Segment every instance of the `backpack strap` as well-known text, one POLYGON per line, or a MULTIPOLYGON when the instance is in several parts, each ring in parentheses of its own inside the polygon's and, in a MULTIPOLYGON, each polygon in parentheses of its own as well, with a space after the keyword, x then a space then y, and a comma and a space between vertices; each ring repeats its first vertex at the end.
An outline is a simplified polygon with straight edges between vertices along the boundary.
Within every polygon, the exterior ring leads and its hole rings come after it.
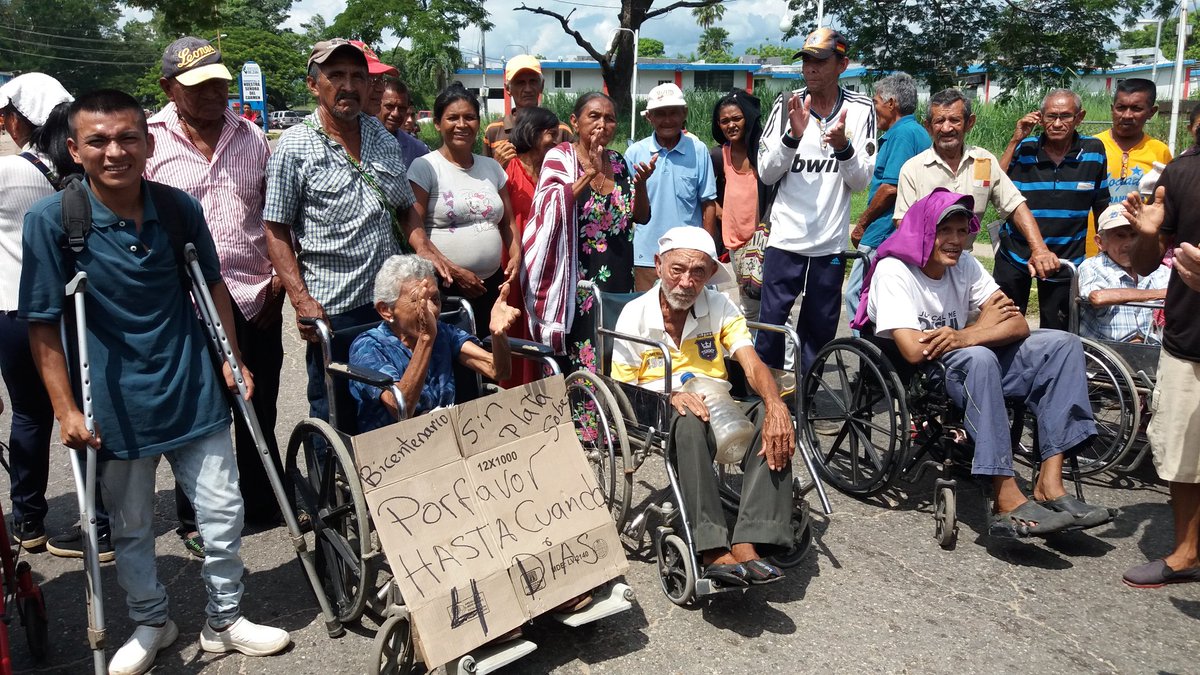
POLYGON ((64 234, 63 247, 68 274, 73 274, 78 256, 86 247, 86 238, 92 223, 89 194, 82 183, 84 177, 78 174, 69 177, 63 182, 61 205, 61 223, 64 234))
POLYGON ((33 153, 28 151, 20 152, 20 156, 34 165, 42 174, 56 191, 60 189, 59 185, 52 177, 51 169, 38 157, 33 153))
POLYGON ((146 184, 150 192, 150 196, 157 212, 159 224, 167 233, 175 259, 180 282, 186 294, 193 290, 185 256, 187 237, 185 230, 183 212, 174 188, 160 183, 147 180, 146 184))

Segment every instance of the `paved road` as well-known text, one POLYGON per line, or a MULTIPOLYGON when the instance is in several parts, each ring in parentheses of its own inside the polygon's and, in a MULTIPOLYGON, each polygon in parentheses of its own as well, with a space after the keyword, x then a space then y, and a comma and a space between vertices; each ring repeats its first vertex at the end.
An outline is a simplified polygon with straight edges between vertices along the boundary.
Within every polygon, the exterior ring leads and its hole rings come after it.
MULTIPOLYGON (((635 610, 582 629, 537 625, 527 631, 542 647, 508 672, 772 672, 801 671, 960 672, 967 670, 1053 672, 1200 672, 1196 637, 1200 629, 1200 585, 1137 592, 1122 585, 1118 577, 1126 567, 1167 550, 1171 520, 1164 488, 1136 477, 1116 488, 1108 483, 1088 483, 1089 497, 1124 510, 1116 524, 1042 543, 989 544, 978 536, 983 523, 981 497, 969 489, 959 491, 964 523, 957 551, 941 551, 932 539, 931 483, 894 490, 880 503, 864 503, 835 494, 833 518, 819 518, 816 551, 782 583, 750 593, 719 595, 695 609, 676 608, 662 595, 652 562, 634 558, 628 578, 639 598, 635 610)), ((365 671, 375 624, 368 619, 339 640, 326 638, 315 602, 281 529, 246 534, 242 550, 248 569, 245 610, 250 617, 292 630, 295 646, 282 655, 266 659, 200 654, 196 637, 204 617, 199 561, 186 555, 173 531, 174 499, 165 463, 159 474, 156 514, 160 577, 170 590, 181 639, 159 656, 159 672, 351 673, 365 671)), ((20 628, 13 628, 13 661, 20 672, 83 672, 88 669, 81 564, 44 554, 26 555, 41 579, 51 614, 52 655, 37 669, 31 664, 20 628)), ((302 346, 289 329, 278 436, 282 439, 304 412, 302 346)), ((65 530, 76 518, 68 460, 61 446, 54 446, 49 531, 65 530)), ((112 649, 132 631, 111 564, 103 572, 112 649)), ((639 490, 666 484, 651 461, 638 473, 639 490)), ((10 415, 0 417, 0 437, 6 436, 10 415)))

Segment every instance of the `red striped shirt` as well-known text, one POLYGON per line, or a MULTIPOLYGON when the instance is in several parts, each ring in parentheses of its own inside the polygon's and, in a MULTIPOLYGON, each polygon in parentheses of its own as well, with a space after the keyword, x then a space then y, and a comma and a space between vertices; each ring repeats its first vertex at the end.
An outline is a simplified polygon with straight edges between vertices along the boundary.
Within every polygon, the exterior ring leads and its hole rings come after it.
POLYGON ((147 179, 167 184, 186 191, 201 203, 221 264, 221 274, 233 300, 246 319, 256 317, 265 302, 274 272, 268 257, 263 221, 266 164, 270 151, 264 134, 253 124, 227 109, 222 130, 211 161, 198 150, 181 127, 175 104, 171 103, 149 120, 150 131, 155 140, 154 153, 148 160, 144 174, 147 179))

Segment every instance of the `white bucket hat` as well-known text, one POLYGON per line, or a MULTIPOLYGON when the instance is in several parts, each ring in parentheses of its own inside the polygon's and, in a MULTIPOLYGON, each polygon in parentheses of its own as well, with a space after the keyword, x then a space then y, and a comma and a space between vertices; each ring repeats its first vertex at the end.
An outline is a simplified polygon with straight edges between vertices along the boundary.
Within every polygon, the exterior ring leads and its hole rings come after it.
POLYGON ((11 105, 36 127, 44 125, 52 109, 63 102, 72 102, 74 99, 54 77, 41 73, 34 72, 17 76, 0 87, 0 110, 11 105))
POLYGON ((658 240, 660 256, 672 250, 681 249, 697 250, 703 253, 715 263, 717 268, 715 273, 705 284, 711 286, 719 286, 733 281, 726 269, 718 259, 714 239, 701 226, 676 226, 668 231, 658 240))

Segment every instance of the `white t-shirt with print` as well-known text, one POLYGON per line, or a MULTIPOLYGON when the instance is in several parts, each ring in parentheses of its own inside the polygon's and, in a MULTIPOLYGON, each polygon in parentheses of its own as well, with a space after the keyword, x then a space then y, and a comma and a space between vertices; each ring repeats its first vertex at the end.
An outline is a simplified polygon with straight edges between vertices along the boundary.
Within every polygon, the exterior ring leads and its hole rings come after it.
POLYGON ((425 228, 433 244, 452 262, 473 272, 483 280, 500 270, 502 239, 498 228, 504 217, 504 207, 499 192, 507 183, 507 174, 494 159, 473 154, 474 161, 469 170, 453 164, 438 150, 414 159, 408 170, 408 177, 412 183, 428 192, 425 228))
POLYGON ((872 279, 868 300, 868 315, 874 324, 876 336, 891 337, 892 329, 903 328, 925 331, 947 326, 957 330, 966 327, 972 311, 979 310, 982 305, 999 287, 991 276, 974 257, 964 254, 956 265, 948 268, 941 279, 931 279, 918 268, 895 258, 885 258, 879 261, 872 279))

